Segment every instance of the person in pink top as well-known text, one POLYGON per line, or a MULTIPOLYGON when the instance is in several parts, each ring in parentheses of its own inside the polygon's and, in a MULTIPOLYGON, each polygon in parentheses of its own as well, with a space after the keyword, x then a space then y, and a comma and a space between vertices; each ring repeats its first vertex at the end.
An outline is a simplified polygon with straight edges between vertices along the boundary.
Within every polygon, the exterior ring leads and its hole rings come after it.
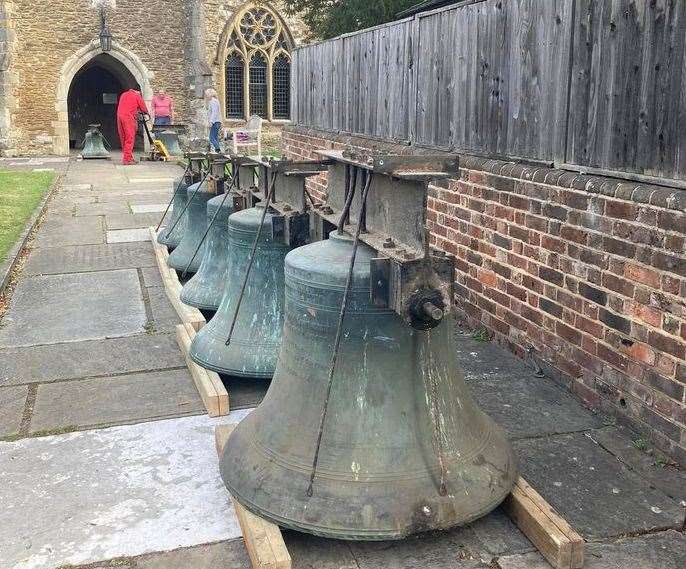
POLYGON ((152 108, 155 126, 166 125, 172 124, 174 111, 173 104, 173 99, 167 95, 164 89, 159 89, 152 99, 152 108))

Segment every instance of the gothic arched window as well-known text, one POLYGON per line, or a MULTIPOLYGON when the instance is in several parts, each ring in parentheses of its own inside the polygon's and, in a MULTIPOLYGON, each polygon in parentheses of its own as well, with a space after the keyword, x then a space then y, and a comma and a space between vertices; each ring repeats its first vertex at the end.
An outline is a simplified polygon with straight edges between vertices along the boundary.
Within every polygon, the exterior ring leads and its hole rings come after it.
POLYGON ((275 119, 288 119, 290 115, 290 61, 288 57, 285 53, 280 53, 274 60, 272 68, 272 88, 273 110, 273 115, 275 119))
POLYGON ((268 6, 260 2, 249 2, 238 12, 230 29, 226 47, 224 83, 226 118, 247 119, 251 114, 256 114, 267 120, 287 120, 290 116, 290 53, 293 46, 290 34, 280 17, 268 6))
POLYGON ((242 56, 236 51, 231 52, 226 61, 226 90, 225 88, 226 99, 225 103, 226 109, 226 116, 229 118, 243 118, 245 115, 244 93, 245 83, 244 77, 245 73, 245 65, 242 56))
POLYGON ((267 119, 268 112, 267 58, 260 52, 255 52, 251 57, 249 69, 249 89, 250 115, 256 114, 267 119))

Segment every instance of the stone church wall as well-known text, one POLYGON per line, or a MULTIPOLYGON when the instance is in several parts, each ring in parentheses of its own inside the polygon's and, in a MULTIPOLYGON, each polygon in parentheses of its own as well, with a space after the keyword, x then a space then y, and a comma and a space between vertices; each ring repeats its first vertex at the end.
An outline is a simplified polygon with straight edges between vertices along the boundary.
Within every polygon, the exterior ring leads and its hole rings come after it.
MULTIPOLYGON (((31 154, 47 154, 63 151, 66 135, 66 105, 59 106, 60 89, 65 90, 64 68, 71 58, 91 42, 97 42, 100 26, 98 11, 91 7, 91 0, 15 0, 4 3, 0 16, 0 62, 11 62, 9 70, 0 65, 0 154, 10 155, 31 154)), ((149 83, 152 90, 163 88, 175 99, 177 121, 203 127, 204 111, 200 98, 203 88, 212 84, 219 85, 223 66, 221 57, 215 62, 221 33, 227 21, 231 21, 236 10, 246 2, 231 0, 167 0, 153 4, 136 0, 117 0, 115 11, 108 11, 107 23, 116 46, 136 57, 148 72, 149 83)), ((303 26, 291 18, 285 18, 296 38, 304 37, 303 26)), ((271 5, 284 16, 283 7, 279 1, 271 5)))

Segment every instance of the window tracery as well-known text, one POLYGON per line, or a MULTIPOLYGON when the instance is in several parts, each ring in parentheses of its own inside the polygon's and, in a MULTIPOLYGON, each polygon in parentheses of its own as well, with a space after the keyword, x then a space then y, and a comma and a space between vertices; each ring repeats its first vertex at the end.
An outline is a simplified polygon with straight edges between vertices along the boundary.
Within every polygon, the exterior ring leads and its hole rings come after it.
POLYGON ((290 115, 290 73, 292 42, 290 34, 282 20, 269 6, 260 2, 249 2, 238 12, 227 40, 225 59, 225 106, 227 118, 249 118, 249 115, 256 114, 267 120, 281 120, 288 119, 290 115))

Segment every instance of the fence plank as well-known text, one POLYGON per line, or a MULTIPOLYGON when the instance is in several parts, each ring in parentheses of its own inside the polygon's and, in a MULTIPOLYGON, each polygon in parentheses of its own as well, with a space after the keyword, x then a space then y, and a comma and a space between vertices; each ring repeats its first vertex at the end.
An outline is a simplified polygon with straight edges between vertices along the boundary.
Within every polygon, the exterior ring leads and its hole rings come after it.
POLYGON ((686 180, 686 2, 667 0, 482 0, 392 23, 297 49, 293 59, 293 117, 297 124, 482 155, 524 158, 686 180))

